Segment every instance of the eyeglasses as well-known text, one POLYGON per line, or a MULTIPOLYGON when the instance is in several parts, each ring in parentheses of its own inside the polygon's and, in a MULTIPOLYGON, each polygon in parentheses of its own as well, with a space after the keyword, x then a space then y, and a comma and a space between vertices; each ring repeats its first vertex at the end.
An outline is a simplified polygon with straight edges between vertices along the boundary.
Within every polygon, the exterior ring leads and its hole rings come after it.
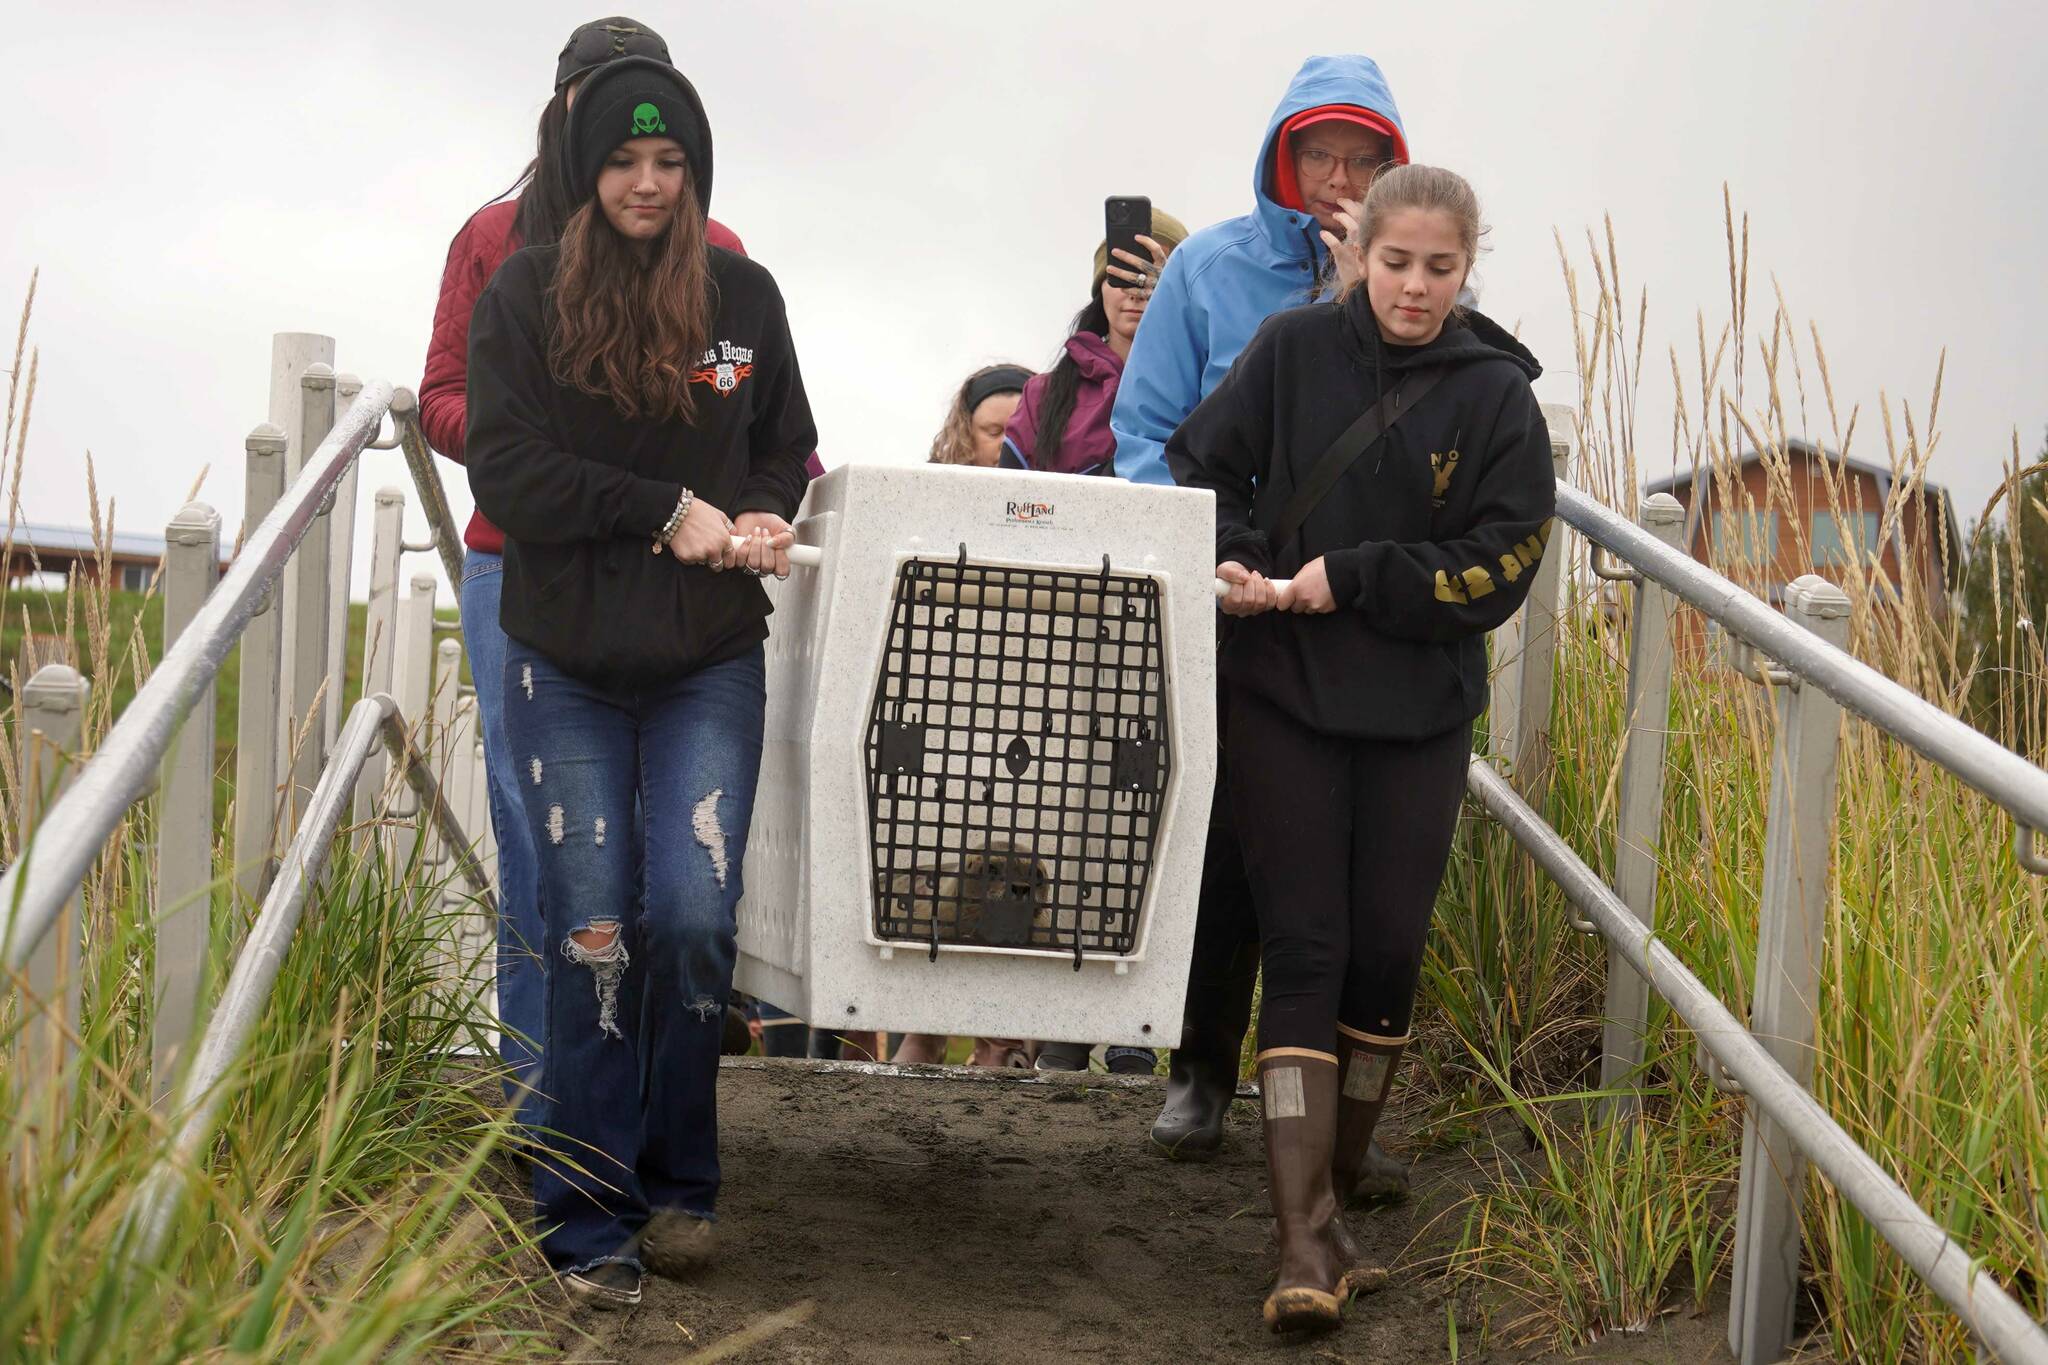
MULTIPOLYGON (((1296 151, 1298 167, 1314 176, 1328 175, 1340 159, 1326 149, 1311 147, 1296 151)), ((1367 181, 1390 159, 1389 154, 1383 152, 1358 155, 1342 159, 1352 178, 1359 181, 1367 181)))

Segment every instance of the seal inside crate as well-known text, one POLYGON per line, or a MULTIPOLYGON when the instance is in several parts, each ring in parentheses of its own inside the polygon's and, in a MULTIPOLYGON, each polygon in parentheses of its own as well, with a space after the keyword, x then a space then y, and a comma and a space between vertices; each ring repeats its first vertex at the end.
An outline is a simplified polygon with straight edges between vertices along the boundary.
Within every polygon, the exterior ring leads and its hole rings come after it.
POLYGON ((1148 575, 1099 570, 978 564, 963 550, 958 559, 907 559, 898 570, 882 669, 867 729, 866 778, 876 934, 880 939, 946 945, 1069 952, 1074 956, 1127 954, 1134 945, 1171 765, 1159 585, 1148 575))

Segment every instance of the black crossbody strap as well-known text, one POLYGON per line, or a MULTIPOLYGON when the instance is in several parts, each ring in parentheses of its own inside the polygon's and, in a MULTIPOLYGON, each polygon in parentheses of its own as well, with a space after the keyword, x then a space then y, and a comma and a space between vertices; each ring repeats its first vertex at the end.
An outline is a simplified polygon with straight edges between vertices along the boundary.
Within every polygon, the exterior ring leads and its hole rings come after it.
POLYGON ((1304 521, 1356 461, 1377 442, 1443 378, 1449 367, 1438 365, 1405 373, 1397 384, 1366 410, 1325 450, 1302 483, 1297 486, 1268 533, 1268 545, 1277 559, 1300 531, 1304 521))

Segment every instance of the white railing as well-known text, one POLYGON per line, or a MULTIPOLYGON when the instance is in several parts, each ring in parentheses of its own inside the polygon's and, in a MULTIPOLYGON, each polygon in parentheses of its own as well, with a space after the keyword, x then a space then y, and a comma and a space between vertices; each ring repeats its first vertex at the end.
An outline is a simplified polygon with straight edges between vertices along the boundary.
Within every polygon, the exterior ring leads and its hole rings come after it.
POLYGON ((1590 542, 1595 577, 1635 582, 1615 849, 1615 886, 1608 886, 1539 815, 1550 770, 1548 724, 1567 535, 1555 535, 1522 618, 1497 637, 1493 760, 1474 755, 1467 789, 1564 892, 1576 930, 1606 939, 1608 960, 1601 1081, 1606 1116, 1629 1113, 1644 1061, 1651 991, 1661 995, 1698 1037, 1702 1064, 1717 1085, 1748 1100, 1735 1237, 1729 1344, 1743 1365, 1779 1361, 1791 1343, 1799 1277, 1802 1193, 1810 1160, 1959 1318, 1990 1356, 2009 1365, 2048 1365, 2048 1331, 1820 1107, 1810 1093, 1836 806, 1837 749, 1842 709, 1860 716, 2014 813, 2018 867, 2037 876, 2048 870, 2034 846, 2034 830, 2048 828, 2048 774, 1845 652, 1850 602, 1837 586, 1810 574, 1788 585, 1782 614, 1680 549, 1685 511, 1668 493, 1645 498, 1633 524, 1567 483, 1570 410, 1549 408, 1560 519, 1590 542), (1733 638, 1737 671, 1771 688, 1777 712, 1751 1016, 1741 1021, 1655 936, 1654 910, 1674 651, 1674 612, 1693 607, 1733 638))
MULTIPOLYGON (((134 803, 160 790, 153 1087, 171 1101, 176 1142, 134 1206, 143 1257, 153 1249, 181 1169, 209 1134, 219 1082, 253 1029, 347 807, 357 819, 417 815, 429 862, 455 861, 482 908, 452 962, 485 957, 492 903, 481 747, 473 699, 459 693, 460 643, 435 640, 434 578, 418 574, 398 598, 402 553, 433 550, 459 585, 460 545, 408 391, 333 376, 327 339, 281 335, 274 369, 294 381, 247 442, 248 496, 241 550, 218 583, 220 517, 201 503, 183 508, 166 529, 164 658, 87 763, 74 763, 87 682, 63 664, 40 669, 20 696, 23 852, 0 878, 0 964, 25 974, 42 1016, 21 1032, 23 1076, 57 1075, 78 1011, 76 893, 93 860, 134 803), (211 788, 215 676, 238 641, 242 651, 235 816, 228 879, 261 908, 198 1046, 186 1048, 198 1016, 214 870, 211 788), (402 542, 403 493, 376 493, 362 696, 342 725, 340 703, 356 464, 366 448, 403 448, 434 535, 425 545, 402 542), (408 806, 390 799, 387 762, 403 775, 408 806), (337 421, 336 390, 354 397, 337 421), (394 435, 374 439, 388 414, 394 435)), ((1580 931, 1604 937, 1610 954, 1601 1082, 1609 1115, 1630 1109, 1654 989, 1695 1032, 1715 1082, 1748 1098, 1729 1343, 1746 1365, 1778 1359, 1789 1342, 1797 1287, 1804 1163, 1811 1159, 2000 1362, 2048 1365, 2048 1332, 1815 1103, 1809 1091, 1841 707, 1860 715, 2015 813, 2020 866, 2047 872, 2031 831, 2048 828, 2048 775, 1845 653, 1847 599, 1817 577, 1793 583, 1782 615, 1678 549, 1682 510, 1667 494, 1644 500, 1637 527, 1559 479, 1559 516, 1595 546, 1595 574, 1636 582, 1613 888, 1604 883, 1538 815, 1550 765, 1547 735, 1565 536, 1541 564, 1526 610, 1499 635, 1493 735, 1513 785, 1475 755, 1469 791, 1562 888, 1580 931), (1654 935, 1654 902, 1676 609, 1686 603, 1733 636, 1744 672, 1772 684, 1778 712, 1752 1018, 1741 1022, 1654 935)), ((1563 475, 1569 418, 1553 415, 1553 454, 1563 475)))
MULTIPOLYGON (((169 521, 162 577, 165 649, 161 661, 90 756, 79 754, 88 682, 67 665, 46 665, 24 686, 15 721, 22 748, 21 852, 0 877, 0 966, 23 975, 32 1007, 16 1040, 23 1101, 52 1107, 77 1023, 83 978, 79 886, 134 804, 156 794, 156 947, 150 1083, 155 1098, 167 1099, 177 1161, 200 1151, 213 1119, 219 1083, 261 1016, 303 906, 326 870, 342 818, 352 807, 358 824, 419 816, 396 852, 408 857, 411 839, 430 836, 428 865, 453 865, 474 899, 445 961, 467 965, 483 955, 495 917, 487 839, 480 847, 466 831, 487 828, 474 698, 462 695, 460 641, 434 642, 434 578, 414 577, 401 628, 396 586, 403 551, 434 549, 459 585, 460 545, 408 391, 333 375, 330 339, 285 333, 274 340, 272 418, 246 440, 247 498, 241 548, 220 573, 221 519, 210 506, 191 503, 169 521), (402 544, 403 492, 377 492, 362 700, 341 724, 356 472, 363 450, 403 445, 434 535, 427 545, 402 544), (214 679, 240 646, 235 800, 225 870, 216 865, 213 815, 214 679), (213 895, 224 886, 261 905, 219 1001, 209 1009, 203 990, 213 895), (373 441, 388 414, 395 436, 373 441), (337 420, 336 390, 352 397, 337 420)), ((160 1225, 166 1182, 137 1206, 147 1228, 160 1225)))

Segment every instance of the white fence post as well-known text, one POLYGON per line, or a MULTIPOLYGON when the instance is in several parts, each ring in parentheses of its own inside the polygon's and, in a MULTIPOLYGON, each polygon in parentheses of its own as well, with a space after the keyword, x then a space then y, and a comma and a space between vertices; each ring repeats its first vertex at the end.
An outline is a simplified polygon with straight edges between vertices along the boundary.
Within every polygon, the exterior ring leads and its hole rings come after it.
POLYGON ((473 761, 478 732, 477 706, 473 693, 459 690, 450 729, 440 740, 445 751, 446 788, 451 809, 466 833, 474 840, 476 829, 472 813, 482 778, 473 761))
MULTIPOLYGON (((400 489, 386 486, 374 495, 373 537, 362 661, 362 696, 394 693, 395 661, 398 642, 398 584, 402 545, 404 495, 400 489)), ((362 824, 374 818, 387 774, 386 759, 380 747, 366 762, 355 801, 355 820, 362 824)))
MULTIPOLYGON (((434 603, 436 584, 432 575, 418 573, 410 579, 410 593, 401 605, 394 662, 396 672, 392 694, 399 706, 399 721, 424 752, 428 732, 434 656, 434 603)), ((406 819, 419 813, 419 800, 408 784, 399 783, 387 814, 406 819)), ((408 862, 418 845, 420 834, 417 822, 394 840, 394 859, 399 866, 408 862)))
MULTIPOLYGON (((1536 568, 1528 599, 1507 627, 1496 633, 1495 648, 1504 663, 1494 694, 1490 736, 1495 736, 1494 752, 1507 758, 1513 783, 1531 805, 1541 808, 1551 772, 1550 717, 1558 621, 1562 606, 1567 531, 1555 521, 1550 526, 1551 544, 1536 568)), ((1573 439, 1572 409, 1553 404, 1542 406, 1549 430, 1555 478, 1562 480, 1568 475, 1573 439)))
MULTIPOLYGON (((421 732, 418 743, 445 801, 458 812, 461 806, 453 800, 451 781, 455 766, 455 751, 450 744, 460 698, 460 677, 463 655, 460 639, 440 638, 435 645, 435 664, 431 697, 427 710, 428 724, 421 732)), ((437 866, 446 860, 450 852, 431 818, 423 818, 421 823, 427 842, 424 862, 437 866)))
MULTIPOLYGON (((1777 688, 1778 731, 1773 754, 1751 1032, 1800 1087, 1810 1089, 1820 966, 1828 905, 1835 822, 1840 705, 1817 686, 1793 682, 1777 688)), ((1800 1216, 1807 1162, 1784 1128, 1752 1105, 1747 1116, 1739 1191, 1729 1330, 1729 1345, 1743 1365, 1764 1365, 1781 1359, 1792 1338, 1801 1246, 1800 1216)), ((1786 615, 1839 649, 1848 644, 1850 601, 1840 588, 1812 574, 1796 579, 1786 590, 1786 615)))
MULTIPOLYGON (((194 705, 161 768, 157 822, 156 919, 151 1081, 154 1096, 160 1100, 171 1091, 174 1074, 194 1030, 205 989, 213 886, 215 691, 210 683, 194 705)), ((220 516, 211 506, 195 502, 184 507, 168 524, 164 588, 163 646, 166 652, 181 635, 219 580, 220 516)))
MULTIPOLYGON (((332 501, 327 501, 314 516, 292 560, 299 570, 289 610, 291 647, 288 674, 291 680, 285 733, 290 767, 288 829, 294 830, 324 767, 327 749, 321 690, 327 679, 330 586, 328 572, 332 501)), ((328 365, 310 365, 302 379, 300 452, 311 452, 324 440, 334 424, 334 377, 328 365)))
MULTIPOLYGON (((1627 683, 1627 709, 1615 849, 1615 889, 1649 934, 1654 929, 1665 771, 1674 660, 1673 629, 1678 600, 1653 578, 1638 574, 1635 583, 1627 683)), ((1608 1118, 1634 1112, 1639 1102, 1632 1088, 1640 1079, 1652 991, 1617 949, 1609 945, 1600 1088, 1611 1093, 1602 1105, 1608 1118)), ((1640 501, 1637 520, 1662 542, 1676 549, 1683 534, 1684 507, 1669 493, 1657 493, 1640 501)))
POLYGON ((414 574, 410 580, 410 592, 401 605, 395 662, 396 672, 393 695, 400 708, 400 720, 424 750, 433 684, 436 580, 429 574, 414 574))
MULTIPOLYGON (((269 422, 285 435, 287 445, 282 486, 289 487, 300 472, 311 449, 303 444, 303 377, 315 363, 332 368, 335 358, 335 343, 332 337, 305 333, 277 333, 273 335, 270 377, 269 422)), ((284 704, 271 720, 277 733, 273 752, 280 765, 272 779, 273 785, 287 784, 291 776, 286 766, 299 720, 291 717, 290 702, 297 696, 295 631, 299 597, 299 570, 304 555, 296 554, 286 562, 279 591, 284 610, 281 616, 279 694, 284 704)))
MULTIPOLYGON (((351 465, 338 484, 333 512, 329 517, 329 649, 326 671, 328 679, 323 736, 324 749, 331 751, 338 736, 342 716, 347 667, 354 536, 360 461, 351 465)), ((359 377, 345 372, 335 378, 335 408, 337 419, 353 404, 363 387, 359 377)))
MULTIPOLYGON (((439 737, 450 779, 445 789, 451 809, 472 843, 472 851, 481 857, 480 824, 475 814, 484 779, 476 758, 478 733, 478 706, 473 693, 460 696, 449 731, 439 737)), ((452 879, 449 885, 449 904, 462 906, 457 928, 458 952, 468 990, 477 996, 490 985, 495 925, 465 883, 452 879)))
MULTIPOLYGON (((18 1089, 23 1112, 41 1113, 29 1130, 47 1133, 63 1119, 64 1107, 59 1100, 62 1072, 73 1052, 70 1039, 78 1030, 83 979, 83 928, 79 892, 74 891, 26 962, 26 986, 36 1003, 24 1003, 15 1061, 24 1082, 18 1089)), ((22 826, 18 847, 26 850, 38 822, 83 765, 77 758, 89 685, 78 671, 65 664, 45 664, 23 685, 17 726, 21 744, 22 826)))
POLYGON ((470 763, 473 776, 471 799, 464 818, 464 827, 474 842, 479 862, 482 866, 495 894, 498 889, 495 836, 490 814, 488 769, 486 765, 485 744, 481 731, 480 704, 472 694, 471 705, 475 721, 470 763))
MULTIPOLYGON (((261 902, 274 867, 278 779, 278 741, 285 594, 282 578, 265 593, 264 602, 243 633, 240 643, 233 861, 237 886, 252 904, 261 902)), ((285 484, 287 438, 278 427, 265 422, 248 436, 243 540, 250 535, 281 498, 285 484)))

